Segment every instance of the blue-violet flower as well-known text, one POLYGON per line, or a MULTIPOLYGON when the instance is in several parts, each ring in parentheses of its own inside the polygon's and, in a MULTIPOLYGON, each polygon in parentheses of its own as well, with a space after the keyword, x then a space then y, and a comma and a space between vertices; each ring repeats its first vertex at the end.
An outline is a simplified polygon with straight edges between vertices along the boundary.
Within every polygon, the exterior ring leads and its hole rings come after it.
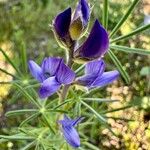
POLYGON ((89 89, 98 87, 102 87, 112 82, 118 78, 119 74, 119 72, 117 70, 113 71, 104 72, 105 68, 105 64, 103 60, 95 60, 97 61, 92 61, 86 64, 85 69, 85 75, 82 76, 77 78, 76 81, 78 85, 84 86, 88 88, 89 89))
POLYGON ((52 95, 53 94, 59 89, 62 84, 66 85, 72 83, 75 77, 75 73, 67 66, 64 63, 62 58, 48 57, 43 60, 41 67, 34 62, 35 61, 30 60, 29 63, 29 69, 33 77, 41 83, 40 89, 39 90, 39 94, 40 98, 45 98, 52 95))
POLYGON ((70 144, 72 147, 77 148, 80 146, 80 140, 79 135, 75 128, 74 127, 84 119, 83 117, 79 117, 75 119, 71 119, 65 115, 64 118, 64 120, 59 120, 59 122, 62 126, 62 129, 63 135, 68 144, 70 144))
POLYGON ((88 4, 87 0, 79 0, 78 4, 74 13, 73 15, 70 8, 69 8, 57 15, 55 19, 54 20, 54 24, 53 22, 54 28, 54 33, 57 40, 61 47, 63 44, 63 48, 65 46, 69 47, 67 46, 71 45, 72 41, 76 40, 81 37, 81 36, 85 30, 88 24, 89 19, 90 15, 90 8, 88 4))

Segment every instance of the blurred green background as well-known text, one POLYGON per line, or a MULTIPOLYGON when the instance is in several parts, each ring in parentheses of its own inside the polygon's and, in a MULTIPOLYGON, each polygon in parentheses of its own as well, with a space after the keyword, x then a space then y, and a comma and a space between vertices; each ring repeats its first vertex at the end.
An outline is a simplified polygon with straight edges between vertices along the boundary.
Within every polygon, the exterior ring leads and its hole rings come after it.
MULTIPOLYGON (((108 129, 101 127, 101 125, 96 122, 86 131, 87 136, 93 144, 104 150, 116 149, 123 150, 150 150, 150 100, 149 96, 150 90, 150 75, 148 67, 150 64, 150 57, 146 56, 142 56, 135 54, 131 54, 120 52, 114 50, 114 52, 122 63, 124 67, 130 75, 131 81, 129 85, 126 85, 122 79, 105 88, 100 91, 102 95, 110 98, 120 100, 116 103, 108 103, 104 106, 107 110, 120 108, 129 105, 132 107, 119 111, 108 113, 107 116, 112 116, 115 118, 110 118, 108 121, 111 126, 113 131, 117 134, 117 137, 112 134, 108 129), (116 118, 124 118, 122 120, 116 118), (133 119, 135 121, 128 121, 133 119)), ((75 8, 77 0, 25 0, 0 0, 0 47, 17 63, 20 59, 20 52, 22 48, 22 44, 27 50, 28 59, 33 59, 41 62, 44 56, 52 56, 65 55, 64 50, 59 47, 54 38, 50 25, 57 14, 69 6, 75 8)), ((0 134, 9 134, 10 130, 13 133, 20 122, 21 117, 11 118, 6 118, 4 114, 9 110, 30 107, 28 103, 24 100, 15 98, 14 92, 10 85, 0 84, 0 134)), ((116 36, 124 35, 139 27, 144 24, 144 16, 150 14, 150 2, 146 0, 141 1, 129 18, 119 31, 116 36)), ((109 11, 109 16, 108 31, 110 32, 125 12, 132 0, 110 0, 109 11)), ((119 42, 118 44, 137 48, 150 49, 150 29, 140 34, 129 39, 119 42)), ((96 18, 102 21, 102 0, 89 0, 93 8, 91 16, 90 28, 96 18)), ((8 141, 4 143, 0 143, 0 150, 19 150, 21 145, 26 142, 14 141, 8 141)), ((4 57, 0 53, 0 68, 5 69, 15 75, 15 72, 11 66, 5 61, 4 57)), ((0 82, 13 80, 13 79, 0 71, 0 82)), ((116 68, 108 56, 105 57, 108 69, 116 68)), ((99 93, 95 93, 94 97, 100 96, 99 93)), ((24 69, 19 63, 18 67, 24 69)), ((101 107, 95 105, 100 109, 101 107)))

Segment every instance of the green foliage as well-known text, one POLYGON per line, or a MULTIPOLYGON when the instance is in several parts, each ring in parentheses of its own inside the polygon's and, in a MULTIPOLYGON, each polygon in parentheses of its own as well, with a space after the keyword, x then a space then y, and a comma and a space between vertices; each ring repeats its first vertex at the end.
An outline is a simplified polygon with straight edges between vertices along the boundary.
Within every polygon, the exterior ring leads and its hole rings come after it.
MULTIPOLYGON (((70 88, 67 99, 60 104, 56 94, 45 101, 41 101, 36 94, 36 89, 39 85, 35 81, 30 79, 27 67, 27 60, 31 57, 35 57, 40 61, 45 55, 58 54, 64 55, 63 50, 58 47, 57 43, 53 40, 53 36, 50 28, 47 24, 51 24, 51 20, 55 17, 56 13, 68 6, 73 2, 69 0, 60 3, 60 0, 52 1, 43 0, 35 1, 22 0, 15 4, 10 2, 6 4, 8 11, 1 11, 2 15, 6 16, 1 23, 0 34, 1 41, 10 40, 15 43, 13 51, 15 54, 13 61, 2 48, 0 51, 5 58, 7 63, 11 65, 16 70, 14 75, 7 70, 0 68, 0 71, 8 75, 12 76, 14 80, 8 84, 12 85, 11 91, 12 89, 13 97, 10 93, 10 103, 12 104, 20 101, 24 105, 22 109, 8 111, 6 114, 7 119, 19 118, 15 124, 16 127, 19 122, 19 127, 16 131, 13 127, 6 132, 1 130, 1 133, 6 135, 0 135, 1 142, 16 141, 15 148, 24 150, 29 149, 41 149, 45 150, 52 149, 72 150, 65 142, 57 131, 59 127, 56 121, 59 115, 63 113, 69 113, 72 117, 81 115, 85 116, 87 120, 81 124, 78 129, 81 136, 82 145, 80 150, 88 149, 99 150, 98 135, 102 140, 103 134, 99 135, 97 132, 101 133, 104 128, 108 129, 113 135, 117 136, 112 130, 108 121, 109 117, 115 121, 122 120, 127 122, 134 121, 131 119, 126 119, 125 116, 114 117, 112 113, 124 111, 135 106, 146 109, 144 104, 145 98, 144 96, 139 104, 139 99, 137 99, 131 103, 127 104, 123 107, 113 109, 109 109, 109 104, 118 102, 118 100, 114 100, 101 98, 107 94, 105 90, 100 90, 98 89, 89 91, 89 93, 84 93, 80 91, 75 91, 74 88, 70 88), (111 117, 106 115, 111 113, 111 117), (55 7, 55 11, 51 11, 54 9, 55 7), (93 131, 97 129, 99 131, 93 131)), ((133 48, 126 46, 121 46, 127 44, 124 40, 128 39, 150 28, 150 25, 145 25, 140 27, 125 35, 119 35, 113 39, 112 37, 116 34, 132 12, 139 1, 138 0, 134 0, 120 21, 114 21, 110 15, 111 7, 110 9, 111 3, 107 0, 103 4, 103 16, 102 20, 104 26, 109 29, 113 25, 112 31, 110 34, 111 39, 110 40, 111 43, 107 58, 108 62, 113 62, 113 64, 109 63, 111 68, 115 66, 119 70, 122 77, 127 84, 131 83, 130 80, 134 80, 134 77, 128 75, 128 73, 122 64, 126 63, 128 61, 121 59, 124 54, 120 55, 122 51, 127 53, 144 55, 146 56, 150 54, 150 51, 143 48, 133 48), (112 44, 120 41, 119 45, 112 44), (108 26, 111 21, 112 25, 108 26)), ((96 16, 100 15, 99 2, 95 1, 95 4, 92 15, 96 16)), ((143 67, 140 73, 143 76, 149 76, 149 67, 143 67)), ((76 69, 76 73, 78 74, 83 72, 84 64, 76 69)), ((117 6, 113 8, 117 10, 117 6)), ((133 63, 136 61, 132 59, 133 63)), ((146 95, 146 102, 148 98, 146 95)))

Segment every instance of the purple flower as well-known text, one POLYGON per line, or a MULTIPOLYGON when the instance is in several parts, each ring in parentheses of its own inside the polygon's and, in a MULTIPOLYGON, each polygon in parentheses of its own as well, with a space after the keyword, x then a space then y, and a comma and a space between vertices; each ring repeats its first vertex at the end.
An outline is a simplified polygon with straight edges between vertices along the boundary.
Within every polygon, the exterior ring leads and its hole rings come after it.
POLYGON ((72 16, 71 8, 69 8, 57 15, 54 21, 54 32, 56 36, 56 38, 59 44, 65 46, 65 45, 68 46, 71 44, 72 40, 78 40, 76 39, 80 38, 81 34, 83 34, 84 31, 87 26, 90 15, 90 10, 89 6, 87 2, 87 0, 79 0, 79 1, 74 14, 72 16))
POLYGON ((39 94, 40 98, 45 98, 52 95, 53 94, 59 89, 62 84, 71 84, 75 77, 75 73, 67 66, 64 64, 63 59, 59 58, 52 57, 48 57, 43 60, 41 67, 34 62, 35 61, 30 60, 29 63, 29 69, 33 77, 41 83, 41 86, 39 90, 39 94))
POLYGON ((73 120, 69 118, 65 115, 64 118, 64 120, 59 120, 59 122, 62 126, 62 130, 63 134, 64 137, 68 144, 69 143, 72 147, 77 148, 80 146, 80 140, 79 135, 75 128, 74 127, 84 119, 83 117, 79 117, 75 119, 73 119, 73 120))
POLYGON ((105 30, 99 22, 97 19, 94 24, 88 37, 84 43, 75 51, 74 56, 74 57, 78 59, 91 60, 99 58, 103 56, 107 51, 109 47, 109 40, 107 31, 105 30))
POLYGON ((116 69, 115 71, 104 72, 105 68, 105 64, 103 60, 95 60, 97 61, 92 61, 87 64, 86 63, 85 70, 85 75, 82 76, 77 78, 77 84, 84 86, 85 86, 89 89, 98 87, 102 87, 112 82, 118 78, 119 77, 119 73, 116 69))

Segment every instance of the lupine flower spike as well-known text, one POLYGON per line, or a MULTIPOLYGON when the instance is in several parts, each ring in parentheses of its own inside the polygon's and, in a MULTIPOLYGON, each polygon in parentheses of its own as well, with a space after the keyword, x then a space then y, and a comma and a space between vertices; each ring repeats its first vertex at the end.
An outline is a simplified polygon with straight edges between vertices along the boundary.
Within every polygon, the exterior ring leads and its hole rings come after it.
POLYGON ((100 21, 96 20, 87 39, 86 40, 74 53, 74 58, 77 59, 76 63, 79 60, 89 61, 92 60, 102 57, 108 50, 109 46, 109 41, 108 34, 106 30, 104 28, 99 22, 100 21))
POLYGON ((41 83, 41 86, 39 90, 39 94, 40 98, 45 98, 52 95, 53 94, 59 89, 62 84, 69 84, 73 81, 75 77, 75 73, 67 66, 64 64, 63 59, 59 58, 51 57, 47 58, 45 58, 42 63, 41 67, 34 62, 35 61, 30 60, 29 63, 29 69, 33 77, 41 83))
POLYGON ((72 8, 69 8, 57 15, 55 19, 54 20, 53 24, 54 28, 54 34, 60 46, 64 48, 69 47, 72 45, 73 41, 79 39, 85 30, 88 24, 89 19, 90 15, 90 8, 88 4, 87 0, 79 0, 75 11, 73 15, 71 9, 72 8))
POLYGON ((112 82, 118 78, 119 74, 119 72, 117 70, 113 71, 104 72, 105 68, 105 64, 103 60, 95 60, 97 61, 92 61, 87 64, 86 63, 85 70, 85 75, 82 76, 77 78, 76 81, 78 85, 84 86, 88 88, 89 89, 95 88, 98 87, 102 87, 112 82))
POLYGON ((74 127, 84 119, 83 117, 79 117, 75 119, 71 119, 65 115, 64 116, 64 120, 59 120, 59 122, 62 126, 62 132, 64 137, 68 144, 70 144, 72 147, 77 148, 80 146, 80 140, 79 135, 75 128, 74 127))

